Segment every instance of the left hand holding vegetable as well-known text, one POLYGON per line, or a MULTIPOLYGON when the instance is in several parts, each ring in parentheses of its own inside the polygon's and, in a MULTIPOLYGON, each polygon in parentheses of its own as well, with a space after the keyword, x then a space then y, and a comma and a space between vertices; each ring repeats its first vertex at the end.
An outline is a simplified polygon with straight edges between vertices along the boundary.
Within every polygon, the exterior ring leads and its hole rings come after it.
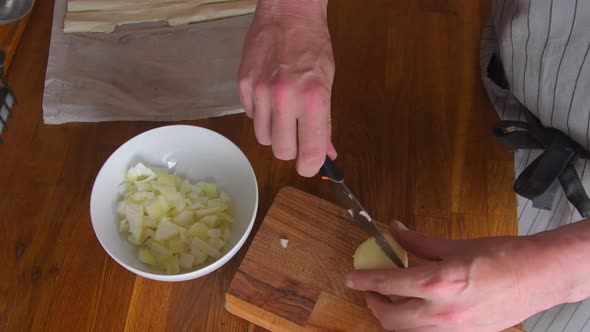
POLYGON ((366 292, 367 304, 384 328, 400 332, 461 331, 485 331, 496 332, 517 324, 536 313, 571 299, 571 285, 566 277, 564 258, 558 251, 564 248, 544 246, 544 235, 537 237, 502 237, 466 240, 444 240, 408 230, 393 223, 391 232, 403 248, 417 256, 429 260, 424 264, 402 269, 356 271, 348 276, 347 287, 366 292), (404 297, 390 300, 391 295, 404 297))

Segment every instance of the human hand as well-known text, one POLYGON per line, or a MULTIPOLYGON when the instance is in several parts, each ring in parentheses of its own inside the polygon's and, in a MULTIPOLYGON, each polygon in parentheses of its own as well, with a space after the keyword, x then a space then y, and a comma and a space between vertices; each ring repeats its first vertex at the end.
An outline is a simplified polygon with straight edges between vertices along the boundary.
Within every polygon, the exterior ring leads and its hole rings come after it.
POLYGON ((384 328, 400 332, 461 331, 485 331, 496 332, 517 324, 536 313, 562 302, 560 295, 564 292, 553 281, 559 277, 559 269, 543 267, 552 265, 542 256, 542 252, 530 238, 502 237, 455 241, 438 239, 427 235, 411 231, 394 223, 390 230, 402 247, 417 256, 429 260, 425 264, 404 269, 355 271, 347 277, 347 286, 365 292, 367 304, 384 328), (388 296, 403 296, 392 301, 388 296))
POLYGON ((336 159, 336 152, 331 142, 330 104, 331 92, 334 74, 334 63, 326 15, 327 0, 303 0, 299 1, 279 0, 259 0, 254 17, 246 37, 238 78, 241 99, 247 115, 254 120, 254 128, 258 142, 264 145, 272 145, 273 154, 279 159, 286 160, 297 159, 297 170, 300 175, 308 177, 314 176, 322 165, 327 155, 332 159, 336 159))

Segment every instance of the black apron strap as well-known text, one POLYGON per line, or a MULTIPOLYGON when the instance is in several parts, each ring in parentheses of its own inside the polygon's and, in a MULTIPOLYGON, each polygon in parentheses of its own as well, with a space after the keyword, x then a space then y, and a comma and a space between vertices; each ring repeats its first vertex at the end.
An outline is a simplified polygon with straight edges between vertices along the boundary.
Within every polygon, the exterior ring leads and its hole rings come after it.
POLYGON ((514 185, 514 191, 527 198, 532 199, 543 194, 560 175, 566 167, 572 163, 576 157, 575 151, 567 146, 561 136, 557 136, 553 142, 546 148, 544 152, 531 163, 520 175, 517 179, 514 185))
POLYGON ((560 175, 559 180, 569 201, 574 205, 582 217, 586 218, 590 216, 590 200, 587 195, 579 178, 574 166, 569 164, 560 175))
MULTIPOLYGON (((584 218, 590 217, 590 201, 574 166, 575 161, 579 158, 590 160, 590 151, 584 148, 565 134, 556 129, 544 127, 541 121, 522 104, 520 106, 525 116, 525 121, 501 121, 494 126, 493 133, 498 140, 508 147, 515 150, 522 149, 544 150, 542 154, 537 158, 519 175, 514 184, 514 191, 522 196, 533 200, 533 206, 549 208, 553 205, 554 192, 557 182, 561 185, 567 198, 584 218)), ((509 93, 510 87, 506 78, 502 60, 494 53, 487 66, 487 77, 499 87, 509 93)))
POLYGON ((520 195, 532 200, 543 195, 557 179, 563 188, 567 198, 584 218, 590 217, 590 201, 584 189, 574 166, 575 161, 580 158, 590 159, 590 152, 557 129, 544 127, 538 118, 523 106, 521 105, 527 121, 500 121, 493 127, 493 133, 497 139, 511 149, 529 149, 544 150, 542 154, 526 167, 516 180, 514 184, 514 191, 520 195))

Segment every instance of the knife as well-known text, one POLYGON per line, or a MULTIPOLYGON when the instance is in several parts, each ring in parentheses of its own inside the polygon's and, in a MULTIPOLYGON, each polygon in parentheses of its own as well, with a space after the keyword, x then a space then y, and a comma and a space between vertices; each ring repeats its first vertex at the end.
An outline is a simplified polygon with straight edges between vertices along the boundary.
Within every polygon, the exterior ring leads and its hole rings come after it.
POLYGON ((326 156, 326 160, 320 170, 321 179, 329 182, 330 187, 337 197, 343 207, 347 209, 353 219, 371 236, 375 238, 376 242, 390 260, 394 262, 398 267, 402 268, 406 267, 402 261, 395 252, 380 229, 357 199, 344 183, 344 178, 341 172, 330 158, 326 156))

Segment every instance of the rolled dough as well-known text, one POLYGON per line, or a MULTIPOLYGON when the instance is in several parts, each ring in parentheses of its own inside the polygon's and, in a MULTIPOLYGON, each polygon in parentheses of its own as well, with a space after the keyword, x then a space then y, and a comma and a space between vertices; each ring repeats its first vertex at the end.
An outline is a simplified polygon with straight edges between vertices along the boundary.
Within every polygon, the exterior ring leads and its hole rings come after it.
POLYGON ((137 8, 141 8, 141 6, 154 5, 161 4, 178 2, 178 0, 127 0, 123 1, 111 0, 68 0, 68 12, 81 12, 94 10, 101 11, 115 11, 132 9, 137 8))
POLYGON ((136 23, 166 21, 172 26, 242 15, 253 13, 256 6, 256 0, 244 0, 219 2, 203 1, 192 1, 188 0, 165 3, 161 1, 155 4, 155 0, 132 0, 132 2, 137 4, 141 1, 149 1, 141 9, 137 9, 106 11, 105 10, 68 12, 65 17, 64 28, 64 33, 85 32, 113 32, 117 26, 136 23))
POLYGON ((186 0, 103 0, 105 1, 97 0, 68 0, 67 12, 96 11, 105 11, 116 12, 134 10, 139 10, 156 6, 180 4, 186 4, 201 5, 211 3, 231 2, 236 0, 192 0, 194 1, 186 0))
MULTIPOLYGON (((150 5, 155 5, 173 3, 180 1, 178 0, 69 0, 67 4, 67 12, 92 11, 117 11, 141 8, 150 5)), ((223 0, 213 1, 211 2, 223 2, 223 0)))

